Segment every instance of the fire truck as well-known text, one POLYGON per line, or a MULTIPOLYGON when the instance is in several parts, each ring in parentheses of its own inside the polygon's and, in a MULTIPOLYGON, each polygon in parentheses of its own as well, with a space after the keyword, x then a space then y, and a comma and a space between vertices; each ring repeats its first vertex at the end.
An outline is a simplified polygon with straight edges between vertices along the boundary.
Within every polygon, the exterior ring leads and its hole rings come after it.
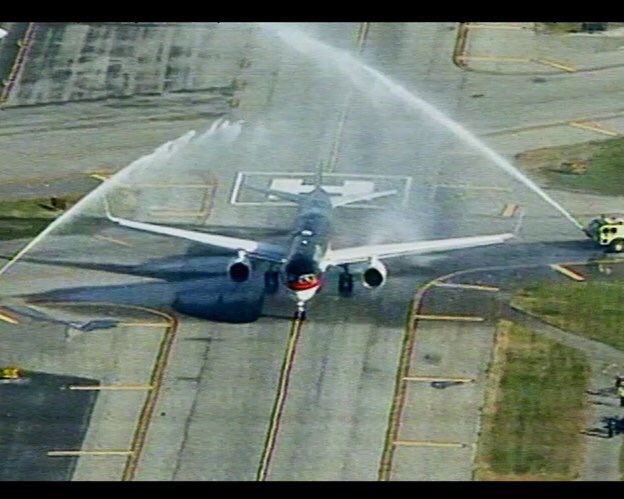
POLYGON ((28 383, 29 379, 25 374, 23 370, 17 367, 10 366, 8 367, 0 367, 0 384, 21 384, 28 383))
POLYGON ((616 214, 602 214, 601 216, 592 220, 584 229, 585 234, 600 246, 607 247, 610 252, 620 253, 624 251, 624 215, 616 214))

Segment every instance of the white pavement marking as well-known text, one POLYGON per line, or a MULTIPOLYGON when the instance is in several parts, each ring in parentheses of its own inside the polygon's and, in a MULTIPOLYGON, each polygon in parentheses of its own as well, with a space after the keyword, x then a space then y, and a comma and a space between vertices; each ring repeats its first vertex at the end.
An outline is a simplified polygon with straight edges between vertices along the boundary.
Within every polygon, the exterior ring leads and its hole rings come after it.
MULTIPOLYGON (((369 194, 375 192, 375 186, 374 182, 366 181, 357 181, 345 180, 342 186, 338 185, 323 185, 322 187, 330 194, 337 194, 342 196, 346 195, 363 194, 369 194)), ((315 186, 310 184, 304 186, 302 178, 276 178, 271 181, 270 189, 282 191, 297 194, 311 193, 315 186)), ((269 199, 279 199, 275 196, 269 195, 269 199)))
POLYGON ((500 288, 491 286, 474 284, 452 283, 440 282, 436 282, 433 284, 437 287, 455 288, 476 290, 480 290, 492 292, 496 292, 500 291, 500 288))
POLYGON ((236 200, 245 174, 245 172, 238 172, 234 184, 232 192, 230 199, 230 204, 237 204, 236 200))
MULTIPOLYGON (((313 190, 312 184, 304 185, 304 180, 310 180, 315 174, 303 172, 265 172, 239 171, 236 176, 229 204, 247 206, 293 206, 293 203, 281 201, 267 201, 257 202, 239 201, 240 192, 245 179, 254 176, 272 177, 270 187, 271 189, 300 194, 313 190)), ((329 193, 344 194, 354 194, 374 192, 376 181, 386 181, 385 184, 391 182, 403 184, 403 198, 400 203, 405 207, 412 184, 412 177, 408 176, 398 175, 354 174, 326 173, 322 175, 324 179, 330 178, 342 180, 344 185, 322 185, 329 193)), ((380 205, 354 203, 344 207, 348 208, 383 209, 380 205)))

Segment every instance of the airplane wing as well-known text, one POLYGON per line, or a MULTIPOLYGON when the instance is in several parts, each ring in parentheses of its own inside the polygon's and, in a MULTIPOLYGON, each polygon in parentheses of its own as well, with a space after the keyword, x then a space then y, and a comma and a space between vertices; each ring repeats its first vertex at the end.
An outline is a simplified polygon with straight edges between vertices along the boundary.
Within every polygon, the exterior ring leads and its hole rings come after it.
POLYGON ((285 249, 280 246, 262 242, 225 236, 216 234, 205 233, 148 223, 129 220, 113 216, 106 205, 107 217, 118 225, 141 231, 185 239, 217 247, 238 251, 242 250, 252 257, 277 263, 282 263, 285 258, 285 249))
POLYGON ((510 233, 503 234, 422 241, 374 245, 347 248, 329 251, 325 261, 327 265, 337 265, 360 262, 376 257, 381 259, 409 255, 433 253, 502 243, 515 235, 510 233))

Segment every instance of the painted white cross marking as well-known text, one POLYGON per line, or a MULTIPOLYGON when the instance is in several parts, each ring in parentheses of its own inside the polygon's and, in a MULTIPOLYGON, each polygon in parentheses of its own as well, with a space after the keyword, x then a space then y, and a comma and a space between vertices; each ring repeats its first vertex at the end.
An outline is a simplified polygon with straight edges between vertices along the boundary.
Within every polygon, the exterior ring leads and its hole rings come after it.
MULTIPOLYGON (((355 194, 366 194, 373 193, 375 188, 374 182, 366 181, 355 181, 345 180, 342 186, 338 185, 322 185, 325 191, 331 194, 337 194, 341 196, 355 194)), ((314 189, 315 185, 303 184, 303 179, 283 178, 277 178, 272 180, 270 187, 271 190, 277 190, 297 194, 309 193, 314 189)), ((277 197, 269 195, 269 199, 277 201, 277 197)))

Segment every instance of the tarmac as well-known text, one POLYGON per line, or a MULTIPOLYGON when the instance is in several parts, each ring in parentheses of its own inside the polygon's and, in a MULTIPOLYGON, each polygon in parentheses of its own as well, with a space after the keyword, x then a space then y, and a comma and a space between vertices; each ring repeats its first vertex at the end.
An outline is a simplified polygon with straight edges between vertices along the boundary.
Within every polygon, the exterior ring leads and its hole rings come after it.
MULTIPOLYGON (((414 291, 433 279, 457 271, 483 267, 478 280, 509 293, 539 266, 547 277, 564 279, 547 264, 588 259, 598 254, 561 215, 438 126, 395 99, 372 90, 354 90, 331 59, 317 65, 256 25, 76 27, 41 26, 19 81, 3 109, 0 130, 4 182, 56 174, 86 178, 95 171, 114 171, 191 129, 204 130, 217 115, 245 121, 233 147, 205 139, 184 150, 184 161, 151 165, 131 178, 140 207, 117 201, 112 206, 151 221, 210 227, 243 226, 260 235, 265 227, 288 228, 293 209, 237 189, 237 178, 261 187, 276 181, 307 181, 320 164, 326 171, 326 184, 346 190, 347 182, 371 183, 378 189, 395 186, 402 195, 378 208, 345 208, 336 214, 336 247, 386 241, 497 233, 512 230, 517 219, 507 215, 509 205, 519 205, 525 217, 518 242, 496 248, 484 248, 438 258, 407 258, 388 263, 389 283, 376 293, 358 288, 352 301, 337 297, 333 276, 311 306, 288 368, 288 386, 279 388, 290 334, 293 303, 283 295, 264 297, 257 279, 237 289, 223 280, 228 258, 189 243, 112 227, 103 217, 102 205, 90 204, 91 218, 54 232, 2 275, 5 310, 32 314, 18 324, 0 324, 10 355, 3 359, 42 372, 89 377, 107 385, 143 386, 135 390, 116 389, 99 392, 82 445, 67 441, 66 448, 119 453, 79 456, 73 480, 255 480, 264 461, 264 480, 470 480, 497 307, 486 291, 437 288, 421 309, 422 314, 483 315, 483 322, 418 320, 408 377, 437 376, 469 378, 475 381, 440 388, 408 379, 396 439, 389 443, 397 400, 396 383, 414 291), (115 327, 72 334, 68 322, 85 325, 94 320, 117 321, 115 327), (244 324, 214 322, 216 314, 258 319, 244 324), (277 396, 285 400, 278 422, 272 416, 277 396), (384 460, 390 444, 394 452, 387 475, 384 460), (267 453, 267 434, 275 433, 274 447, 267 453), (202 185, 201 196, 186 186, 187 182, 202 185), (168 183, 165 189, 151 185, 157 180, 168 183)), ((309 24, 303 28, 338 48, 361 52, 363 60, 410 88, 481 136, 506 158, 531 148, 593 139, 599 132, 568 123, 616 112, 622 91, 612 86, 618 67, 593 72, 591 93, 587 93, 587 73, 556 72, 543 85, 526 77, 462 70, 452 63, 458 25, 451 23, 349 23, 326 25, 309 24)), ((548 190, 550 194, 581 218, 621 205, 622 200, 548 190)), ((494 38, 471 38, 470 47, 522 46, 507 29, 494 38)), ((600 465, 586 476, 600 480, 600 465)))

